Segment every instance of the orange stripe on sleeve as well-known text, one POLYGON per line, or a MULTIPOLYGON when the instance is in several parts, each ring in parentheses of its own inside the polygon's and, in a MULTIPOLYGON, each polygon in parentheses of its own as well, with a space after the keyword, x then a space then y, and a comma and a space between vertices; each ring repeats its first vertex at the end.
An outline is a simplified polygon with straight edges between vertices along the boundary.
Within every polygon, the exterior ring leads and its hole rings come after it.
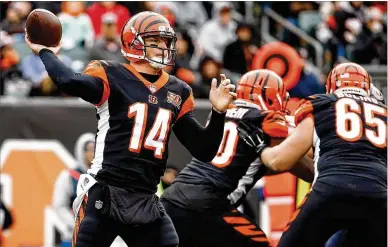
POLYGON ((71 242, 71 246, 74 247, 76 246, 78 234, 81 223, 85 216, 86 208, 88 200, 88 196, 86 194, 83 200, 80 208, 77 215, 74 229, 73 234, 72 240, 71 242))
POLYGON ((235 216, 225 216, 227 217, 223 217, 224 221, 228 223, 229 224, 250 224, 250 221, 249 221, 243 217, 235 216))
POLYGON ((194 109, 194 98, 192 93, 191 91, 189 96, 183 104, 181 108, 180 112, 177 118, 177 120, 184 115, 189 112, 193 111, 194 109))
POLYGON ((103 94, 101 100, 96 106, 100 106, 105 103, 108 98, 110 94, 110 89, 106 73, 103 67, 99 61, 95 60, 89 63, 84 71, 84 74, 100 78, 103 81, 104 85, 104 89, 103 94))

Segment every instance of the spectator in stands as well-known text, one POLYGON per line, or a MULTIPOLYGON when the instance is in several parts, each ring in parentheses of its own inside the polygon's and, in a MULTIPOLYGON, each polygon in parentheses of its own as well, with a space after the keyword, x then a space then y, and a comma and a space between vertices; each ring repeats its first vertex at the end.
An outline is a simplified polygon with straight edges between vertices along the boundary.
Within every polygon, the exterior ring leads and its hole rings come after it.
POLYGON ((218 78, 220 74, 225 74, 227 78, 231 79, 232 83, 236 84, 236 78, 233 77, 229 71, 222 68, 222 64, 218 62, 210 56, 206 56, 201 59, 199 66, 199 70, 198 73, 195 73, 195 82, 190 85, 193 89, 194 97, 199 98, 208 98, 212 79, 214 78, 218 78))
POLYGON ((340 9, 335 11, 333 16, 329 21, 331 29, 336 37, 339 41, 339 49, 338 54, 345 57, 347 56, 346 49, 347 44, 355 44, 357 35, 361 32, 362 28, 362 24, 365 19, 365 7, 363 2, 353 1, 351 2, 338 2, 336 7, 340 9))
POLYGON ((117 25, 116 34, 120 34, 121 30, 125 23, 130 17, 131 16, 127 8, 119 4, 114 1, 106 1, 104 2, 96 2, 89 6, 86 11, 87 13, 90 17, 92 21, 93 26, 95 35, 97 36, 101 35, 102 31, 102 23, 101 16, 109 11, 117 16, 117 25))
POLYGON ((229 2, 214 2, 213 12, 216 13, 214 17, 205 23, 200 32, 198 40, 199 49, 203 50, 199 54, 207 55, 213 58, 217 63, 222 63, 223 55, 226 45, 236 39, 235 30, 237 26, 236 22, 232 18, 232 4, 229 2))
POLYGON ((85 12, 85 2, 72 2, 64 1, 61 6, 62 12, 58 16, 58 17, 62 24, 62 49, 66 50, 70 50, 76 48, 84 48, 82 47, 91 48, 94 40, 94 34, 92 24, 89 16, 85 12))
POLYGON ((184 27, 192 37, 197 37, 200 29, 208 19, 206 11, 201 2, 187 1, 177 1, 172 3, 177 7, 177 21, 180 27, 184 27))
POLYGON ((155 2, 147 1, 123 1, 119 3, 121 4, 127 8, 132 15, 145 11, 153 11, 153 6, 155 2))
MULTIPOLYGON (((29 95, 33 97, 36 96, 56 96, 60 95, 59 90, 58 92, 56 85, 52 81, 48 75, 46 70, 39 56, 34 54, 30 54, 22 60, 20 67, 23 74, 23 78, 31 82, 31 89, 29 95)), ((70 67, 73 61, 67 56, 61 54, 57 56, 70 67)))
POLYGON ((13 47, 13 41, 11 37, 4 31, 0 31, 0 69, 1 73, 0 80, 0 95, 6 95, 25 96, 29 91, 29 84, 22 79, 22 73, 19 68, 19 62, 20 58, 17 52, 13 47))
POLYGON ((208 93, 207 93, 210 89, 211 82, 213 78, 218 78, 219 74, 221 73, 222 65, 209 56, 205 56, 202 60, 199 65, 199 75, 196 76, 196 85, 192 85, 193 89, 194 97, 202 98, 206 98, 208 97, 208 93))
POLYGON ((11 36, 9 36, 6 32, 2 31, 0 31, 0 47, 1 51, 0 56, 0 67, 2 71, 8 70, 10 68, 17 65, 19 62, 19 56, 12 46, 13 41, 11 36))
POLYGON ((74 150, 74 154, 77 162, 77 168, 73 169, 67 169, 62 171, 58 177, 55 183, 53 194, 52 205, 58 216, 61 220, 68 228, 68 233, 62 236, 62 241, 70 240, 71 238, 74 227, 74 216, 72 208, 72 204, 76 196, 76 189, 79 177, 82 173, 86 173, 87 169, 89 169, 91 165, 94 155, 95 135, 91 133, 85 133, 80 136, 76 142, 74 150))
POLYGON ((252 43, 253 31, 252 26, 246 23, 240 23, 237 28, 236 32, 238 39, 231 43, 226 46, 223 58, 223 64, 224 68, 229 70, 229 71, 241 74, 244 74, 251 69, 252 60, 258 48, 255 44, 252 43))
MULTIPOLYGON (((299 22, 298 17, 301 12, 316 9, 318 8, 318 4, 312 1, 291 1, 287 2, 280 1, 276 2, 272 2, 271 5, 273 10, 275 11, 288 21, 295 25, 295 26, 299 27, 299 22)), ((276 26, 274 22, 271 21, 272 28, 276 28, 277 34, 281 41, 286 43, 294 47, 300 47, 301 43, 299 37, 294 34, 287 29, 279 28, 283 26, 276 26)))
POLYGON ((195 75, 190 66, 191 59, 193 50, 193 46, 191 42, 191 38, 184 32, 178 30, 176 31, 177 39, 176 46, 177 52, 175 62, 175 67, 167 66, 165 71, 170 74, 175 76, 180 79, 191 85, 191 84, 195 83, 195 75))
POLYGON ((362 26, 365 19, 365 7, 363 2, 337 2, 333 3, 329 2, 325 2, 320 5, 320 12, 323 21, 317 26, 315 34, 318 39, 330 53, 325 53, 325 60, 330 62, 329 66, 331 69, 338 60, 338 57, 342 57, 349 58, 350 53, 353 45, 355 45, 357 37, 362 30, 362 26))
POLYGON ((63 4, 59 1, 35 1, 34 4, 37 7, 35 8, 40 8, 48 10, 53 13, 57 15, 61 12, 61 4, 63 4))
POLYGON ((324 57, 325 69, 329 70, 334 67, 334 64, 337 60, 338 50, 338 46, 339 40, 335 36, 333 32, 335 25, 335 20, 333 16, 335 10, 333 2, 325 2, 320 4, 319 12, 321 16, 322 22, 316 26, 314 35, 316 39, 321 42, 325 51, 324 57))
POLYGON ((24 33, 25 28, 25 24, 26 18, 29 13, 31 9, 31 4, 27 2, 12 2, 8 7, 6 14, 6 17, 1 24, 1 29, 11 35, 14 34, 20 33, 24 33))
POLYGON ((125 56, 122 56, 119 37, 116 33, 117 27, 117 17, 115 14, 108 12, 102 16, 102 35, 95 42, 90 52, 90 60, 111 60, 119 62, 126 62, 125 56))
POLYGON ((177 38, 176 47, 177 51, 177 55, 175 60, 175 64, 180 67, 188 69, 190 69, 190 62, 194 47, 193 46, 192 41, 190 37, 186 32, 177 30, 179 31, 176 31, 177 38))
POLYGON ((153 11, 162 15, 168 20, 170 24, 174 29, 175 30, 177 26, 177 22, 176 22, 178 11, 177 7, 176 6, 173 2, 155 2, 153 5, 153 11))
POLYGON ((374 7, 370 7, 366 12, 366 23, 364 23, 362 32, 357 36, 354 52, 353 50, 353 61, 360 64, 364 64, 377 63, 386 64, 387 56, 386 50, 387 42, 386 44, 387 39, 386 26, 384 27, 382 20, 382 13, 378 8, 374 7), (376 62, 373 61, 376 60, 376 62))

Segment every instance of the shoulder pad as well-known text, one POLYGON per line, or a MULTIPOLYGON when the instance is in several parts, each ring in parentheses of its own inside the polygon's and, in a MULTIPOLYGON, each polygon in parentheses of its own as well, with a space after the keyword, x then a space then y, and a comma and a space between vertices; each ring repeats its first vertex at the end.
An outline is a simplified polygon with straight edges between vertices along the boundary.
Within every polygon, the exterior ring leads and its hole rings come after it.
POLYGON ((334 102, 336 101, 336 96, 332 95, 322 94, 318 94, 316 95, 308 96, 308 97, 300 101, 299 106, 295 113, 295 125, 298 125, 304 118, 308 117, 312 117, 314 112, 318 110, 318 111, 323 109, 329 106, 334 102))

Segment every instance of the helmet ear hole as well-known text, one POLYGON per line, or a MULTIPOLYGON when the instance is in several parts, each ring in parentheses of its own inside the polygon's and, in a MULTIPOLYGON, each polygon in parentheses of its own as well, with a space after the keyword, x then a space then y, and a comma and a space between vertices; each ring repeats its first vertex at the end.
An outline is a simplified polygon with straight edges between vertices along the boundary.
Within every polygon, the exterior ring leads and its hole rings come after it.
POLYGON ((267 101, 269 106, 272 106, 273 104, 273 103, 272 99, 268 99, 267 101))

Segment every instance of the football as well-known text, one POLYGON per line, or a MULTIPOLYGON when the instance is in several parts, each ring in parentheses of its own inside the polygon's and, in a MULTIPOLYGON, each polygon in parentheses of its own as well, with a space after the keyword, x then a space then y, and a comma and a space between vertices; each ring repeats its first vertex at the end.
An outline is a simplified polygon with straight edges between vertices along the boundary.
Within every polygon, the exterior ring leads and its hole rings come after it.
POLYGON ((55 14, 47 10, 43 9, 34 9, 29 15, 26 22, 26 31, 29 39, 32 43, 37 44, 43 45, 49 47, 55 47, 60 43, 62 35, 62 27, 61 23, 55 14))

